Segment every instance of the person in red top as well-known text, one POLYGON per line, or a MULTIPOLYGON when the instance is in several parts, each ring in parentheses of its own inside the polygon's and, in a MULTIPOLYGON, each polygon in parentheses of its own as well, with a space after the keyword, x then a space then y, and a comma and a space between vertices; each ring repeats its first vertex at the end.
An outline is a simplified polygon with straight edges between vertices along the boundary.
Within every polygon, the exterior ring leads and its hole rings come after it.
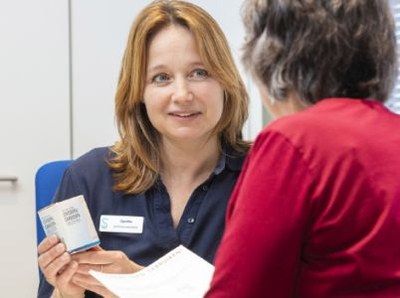
POLYGON ((393 18, 385 0, 296 0, 292 1, 272 0, 247 0, 243 18, 247 33, 243 61, 254 77, 265 105, 276 119, 260 133, 246 161, 245 166, 232 195, 227 215, 227 226, 215 260, 215 272, 206 298, 229 297, 324 297, 400 297, 400 116, 391 112, 383 105, 392 90, 396 76, 396 47, 393 18))

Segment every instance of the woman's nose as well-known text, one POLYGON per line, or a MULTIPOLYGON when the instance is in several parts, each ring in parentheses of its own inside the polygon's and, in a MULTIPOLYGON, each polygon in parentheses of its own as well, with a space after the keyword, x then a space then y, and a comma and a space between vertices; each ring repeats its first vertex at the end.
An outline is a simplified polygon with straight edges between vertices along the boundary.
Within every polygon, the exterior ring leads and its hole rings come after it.
POLYGON ((190 87, 190 83, 185 79, 181 78, 177 79, 176 78, 174 89, 172 96, 172 100, 178 102, 185 102, 192 101, 194 97, 190 87))

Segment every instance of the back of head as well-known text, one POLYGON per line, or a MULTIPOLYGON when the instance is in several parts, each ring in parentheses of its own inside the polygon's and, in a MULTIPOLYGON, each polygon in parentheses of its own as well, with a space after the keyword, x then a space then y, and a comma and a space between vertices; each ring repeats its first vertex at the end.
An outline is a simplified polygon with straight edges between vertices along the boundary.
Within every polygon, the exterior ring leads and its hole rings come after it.
POLYGON ((325 98, 334 97, 367 98, 385 102, 394 85, 396 76, 396 45, 393 18, 386 0, 249 0, 245 3, 243 18, 247 31, 247 39, 244 49, 243 59, 246 66, 266 88, 273 99, 280 100, 286 99, 289 93, 295 93, 304 103, 314 103, 325 98))

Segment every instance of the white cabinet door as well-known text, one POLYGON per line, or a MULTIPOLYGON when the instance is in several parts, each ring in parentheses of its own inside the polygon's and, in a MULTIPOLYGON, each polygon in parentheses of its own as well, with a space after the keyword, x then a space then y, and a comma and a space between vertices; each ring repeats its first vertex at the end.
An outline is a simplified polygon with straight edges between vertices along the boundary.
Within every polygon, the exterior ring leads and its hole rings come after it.
POLYGON ((0 1, 0 36, 1 40, 0 63, 0 178, 10 176, 18 178, 16 183, 0 180, 0 233, 1 237, 0 254, 0 297, 23 298, 36 297, 38 278, 34 191, 34 175, 39 166, 49 160, 69 158, 70 154, 69 118, 68 5, 68 1, 40 0, 0 1))
MULTIPOLYGON (((114 124, 114 96, 123 54, 130 27, 136 15, 145 5, 149 4, 149 0, 121 0, 117 1, 109 0, 72 0, 72 63, 73 85, 73 138, 74 158, 94 147, 112 144, 118 138, 114 124)), ((226 34, 237 62, 238 68, 242 69, 240 62, 240 49, 244 33, 240 15, 242 0, 223 1, 193 0, 191 2, 198 4, 210 13, 219 23, 226 34)), ((262 105, 257 91, 245 72, 242 71, 243 78, 248 87, 251 99, 249 120, 244 132, 247 138, 252 139, 258 133, 262 126, 262 105)))

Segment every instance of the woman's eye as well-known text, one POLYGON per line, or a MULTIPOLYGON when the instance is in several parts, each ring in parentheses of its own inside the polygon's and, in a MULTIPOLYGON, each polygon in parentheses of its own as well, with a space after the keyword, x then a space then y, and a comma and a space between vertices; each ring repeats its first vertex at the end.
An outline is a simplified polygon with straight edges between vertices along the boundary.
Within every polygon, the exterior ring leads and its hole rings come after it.
POLYGON ((169 75, 165 73, 161 73, 156 75, 152 78, 152 82, 156 84, 160 84, 167 83, 170 79, 169 75))
POLYGON ((209 77, 209 75, 207 71, 208 70, 202 69, 195 69, 190 75, 191 78, 198 79, 204 79, 209 77))

